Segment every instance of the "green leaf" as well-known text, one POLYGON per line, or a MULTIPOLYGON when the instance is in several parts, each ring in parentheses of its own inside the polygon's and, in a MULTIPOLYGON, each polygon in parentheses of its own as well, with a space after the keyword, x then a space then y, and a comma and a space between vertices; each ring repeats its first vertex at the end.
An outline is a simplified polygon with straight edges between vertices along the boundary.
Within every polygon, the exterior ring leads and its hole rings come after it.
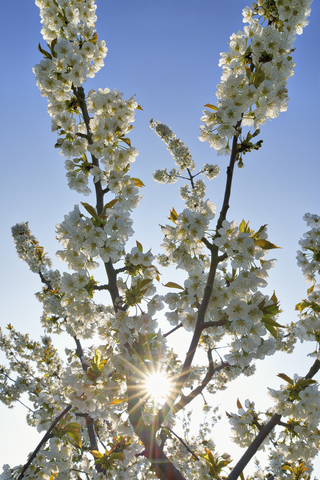
POLYGON ((287 470, 291 472, 292 472, 292 468, 291 467, 287 465, 283 465, 282 468, 282 470, 287 470))
POLYGON ((278 248, 282 248, 280 247, 279 247, 274 244, 273 244, 267 240, 263 239, 254 239, 254 244, 259 246, 263 249, 267 249, 268 250, 278 248))
POLYGON ((96 44, 97 40, 98 40, 98 36, 96 32, 93 37, 89 40, 91 43, 96 44))
POLYGON ((309 307, 310 307, 310 302, 306 300, 305 300, 301 302, 297 304, 296 303, 295 310, 299 310, 301 312, 305 309, 309 307))
POLYGON ((204 107, 209 108, 215 111, 218 111, 218 108, 212 104, 207 103, 207 104, 204 105, 204 107))
POLYGON ((96 211, 92 206, 87 203, 83 202, 80 202, 82 205, 87 211, 91 216, 97 220, 99 220, 99 217, 96 211))
POLYGON ((174 223, 176 223, 176 221, 178 217, 178 215, 174 208, 172 208, 172 210, 170 212, 170 216, 167 218, 170 220, 174 223))
POLYGON ((283 373, 281 373, 277 375, 279 377, 284 380, 291 385, 293 385, 293 380, 287 375, 283 373))
POLYGON ((138 110, 142 110, 143 112, 143 108, 139 105, 137 105, 136 109, 138 110))
POLYGON ((245 67, 246 73, 246 75, 250 83, 253 83, 251 82, 250 81, 251 77, 251 73, 252 73, 250 68, 249 67, 245 67))
POLYGON ((266 224, 262 226, 261 226, 258 231, 252 234, 251 237, 252 238, 254 239, 255 238, 266 228, 267 224, 266 224))
POLYGON ((284 328, 284 326, 283 326, 278 323, 273 319, 269 317, 264 315, 262 318, 263 323, 264 323, 266 327, 266 325, 270 325, 275 327, 284 328))
POLYGON ((101 459, 104 455, 98 451, 96 450, 90 450, 90 453, 96 458, 101 459))
POLYGON ((141 254, 143 252, 143 248, 141 243, 137 241, 136 240, 136 245, 138 249, 138 250, 141 254))
POLYGON ((97 365, 98 367, 100 364, 101 356, 98 350, 95 350, 95 355, 93 359, 93 363, 97 365))
POLYGON ((312 285, 308 290, 307 288, 307 292, 308 296, 312 291, 313 293, 314 287, 315 285, 312 285))
POLYGON ((139 282, 139 287, 140 289, 144 287, 150 283, 151 281, 152 283, 152 279, 144 279, 140 281, 139 282))
POLYGON ((184 290, 184 287, 183 287, 178 284, 174 282, 169 282, 164 285, 163 286, 170 288, 175 288, 179 289, 184 290))
POLYGON ((38 49, 43 55, 46 58, 48 58, 52 60, 52 55, 41 47, 41 46, 39 41, 38 49))
POLYGON ((136 187, 140 187, 141 188, 145 186, 145 184, 138 178, 131 177, 131 180, 133 180, 136 187))
POLYGON ((275 294, 275 292, 274 290, 272 297, 270 298, 273 302, 276 306, 278 304, 278 300, 275 294))
POLYGON ((77 447, 82 448, 82 445, 80 431, 78 430, 69 430, 65 432, 68 434, 74 442, 75 443, 77 447))
POLYGON ((56 59, 57 55, 56 52, 54 50, 55 45, 57 44, 57 40, 59 39, 56 38, 54 39, 53 39, 51 43, 50 48, 52 54, 56 59))
POLYGON ((246 223, 244 219, 243 219, 240 224, 239 227, 239 232, 241 233, 245 232, 246 223))
POLYGON ((125 137, 120 137, 120 139, 130 147, 131 147, 131 140, 129 138, 125 137))
POLYGON ((115 399, 110 403, 106 404, 109 405, 117 405, 122 403, 126 401, 124 398, 122 399, 115 399))
POLYGON ((111 455, 109 455, 109 458, 111 461, 116 460, 124 460, 125 458, 125 454, 122 452, 114 452, 116 453, 111 453, 111 455))
POLYGON ((104 206, 103 210, 103 214, 105 214, 107 209, 110 209, 111 208, 117 203, 118 199, 114 199, 112 200, 106 204, 104 206))
POLYGON ((273 326, 266 324, 265 323, 265 328, 270 332, 273 337, 277 339, 277 331, 273 326))

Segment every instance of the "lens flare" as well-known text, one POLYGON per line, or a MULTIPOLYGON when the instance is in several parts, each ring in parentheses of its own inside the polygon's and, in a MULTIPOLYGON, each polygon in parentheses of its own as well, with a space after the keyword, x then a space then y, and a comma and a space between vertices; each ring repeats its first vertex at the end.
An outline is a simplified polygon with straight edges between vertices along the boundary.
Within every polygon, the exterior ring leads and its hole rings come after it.
POLYGON ((155 402, 160 403, 165 401, 168 397, 172 389, 172 383, 167 376, 165 372, 158 371, 148 376, 146 380, 146 390, 148 394, 155 402))

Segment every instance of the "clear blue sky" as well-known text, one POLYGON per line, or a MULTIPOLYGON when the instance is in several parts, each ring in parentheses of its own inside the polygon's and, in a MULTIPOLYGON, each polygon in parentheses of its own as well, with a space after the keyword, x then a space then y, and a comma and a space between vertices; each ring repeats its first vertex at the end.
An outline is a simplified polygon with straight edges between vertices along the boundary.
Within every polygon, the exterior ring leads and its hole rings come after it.
MULTIPOLYGON (((198 142, 198 131, 204 103, 215 103, 215 89, 220 80, 219 53, 228 50, 227 43, 231 34, 243 28, 241 10, 250 3, 240 0, 207 0, 117 1, 97 0, 97 27, 99 39, 105 39, 109 49, 104 68, 84 88, 118 88, 127 98, 134 94, 144 111, 137 111, 135 127, 130 139, 140 153, 131 175, 141 178, 146 186, 143 190, 144 199, 134 215, 136 236, 132 237, 157 254, 162 239, 159 224, 164 224, 172 205, 178 212, 182 207, 177 184, 165 186, 153 183, 152 174, 155 169, 172 166, 171 157, 162 142, 149 128, 150 118, 164 122, 186 143, 200 167, 205 163, 219 163, 221 175, 210 184, 210 199, 221 208, 227 158, 218 156, 206 143, 198 142)), ((41 40, 38 8, 29 0, 1 1, 3 47, 0 54, 3 71, 1 78, 2 93, 1 138, 2 186, 1 190, 2 226, 1 325, 12 324, 23 331, 39 336, 38 321, 41 309, 33 294, 41 288, 38 279, 16 257, 10 231, 12 224, 29 220, 33 232, 53 257, 59 246, 55 238, 55 226, 74 205, 84 200, 77 193, 68 191, 64 168, 64 160, 54 148, 55 135, 51 133, 46 99, 40 97, 31 68, 42 59, 36 47, 41 40)), ((269 240, 284 248, 269 256, 279 259, 270 277, 268 294, 275 290, 284 310, 281 324, 295 319, 294 305, 305 296, 306 285, 296 264, 295 257, 299 239, 305 230, 302 217, 305 212, 320 213, 318 136, 319 132, 319 32, 320 4, 315 1, 312 6, 310 24, 296 42, 294 56, 296 63, 295 75, 289 82, 289 109, 260 130, 264 143, 261 151, 244 156, 245 169, 236 169, 228 219, 240 222, 244 217, 255 227, 268 223, 269 240)), ((24 462, 35 441, 19 439, 19 455, 16 446, 12 455, 12 443, 2 436, 0 443, 0 463, 24 462)), ((299 367, 305 361, 301 353, 296 362, 281 360, 281 370, 289 374, 306 372, 299 367)), ((273 363, 273 370, 268 366, 260 371, 274 388, 278 383, 274 379, 280 368, 273 363)), ((13 417, 22 418, 23 412, 4 417, 7 423, 3 430, 8 430, 13 417)), ((235 399, 231 399, 230 410, 235 412, 235 399)), ((236 392, 244 401, 248 392, 236 392)), ((56 268, 62 266, 55 260, 56 268)))

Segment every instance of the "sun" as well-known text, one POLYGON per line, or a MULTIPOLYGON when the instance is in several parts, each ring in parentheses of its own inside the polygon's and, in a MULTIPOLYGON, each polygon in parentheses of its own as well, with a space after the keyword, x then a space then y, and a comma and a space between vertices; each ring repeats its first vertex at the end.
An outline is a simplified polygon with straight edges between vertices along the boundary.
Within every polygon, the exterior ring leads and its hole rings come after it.
POLYGON ((154 402, 158 403, 162 403, 167 399, 171 392, 173 386, 171 381, 168 377, 165 372, 159 371, 151 374, 147 376, 145 383, 146 385, 146 389, 147 393, 154 402))

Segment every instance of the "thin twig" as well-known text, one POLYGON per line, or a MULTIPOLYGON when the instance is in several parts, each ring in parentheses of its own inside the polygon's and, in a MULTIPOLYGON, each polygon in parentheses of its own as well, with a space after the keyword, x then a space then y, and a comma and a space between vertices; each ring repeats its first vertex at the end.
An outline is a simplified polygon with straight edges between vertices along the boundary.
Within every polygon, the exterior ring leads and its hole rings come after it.
POLYGON ((168 332, 164 334, 163 333, 163 337, 166 337, 173 333, 182 327, 184 325, 181 323, 175 327, 168 332))
POLYGON ((109 290, 109 285, 105 284, 106 285, 95 285, 93 288, 96 290, 109 290))
POLYGON ((226 324, 229 321, 226 319, 221 319, 223 320, 216 321, 204 322, 201 327, 202 329, 203 330, 207 328, 214 327, 222 326, 226 324))
POLYGON ((178 436, 171 428, 167 427, 164 427, 168 430, 180 441, 191 455, 198 461, 199 461, 199 457, 191 450, 181 437, 178 436))
POLYGON ((39 271, 39 275, 42 282, 42 283, 46 284, 49 290, 53 290, 53 289, 49 281, 47 281, 40 270, 39 271))
POLYGON ((200 394, 201 394, 215 374, 221 370, 228 367, 230 365, 226 362, 223 362, 218 366, 214 368, 211 353, 210 349, 208 352, 209 360, 209 364, 207 373, 200 385, 193 390, 187 395, 183 395, 178 402, 172 408, 174 415, 182 409, 192 401, 200 394))
POLYGON ((213 244, 210 243, 207 238, 203 237, 201 240, 207 247, 211 252, 213 248, 213 244))

